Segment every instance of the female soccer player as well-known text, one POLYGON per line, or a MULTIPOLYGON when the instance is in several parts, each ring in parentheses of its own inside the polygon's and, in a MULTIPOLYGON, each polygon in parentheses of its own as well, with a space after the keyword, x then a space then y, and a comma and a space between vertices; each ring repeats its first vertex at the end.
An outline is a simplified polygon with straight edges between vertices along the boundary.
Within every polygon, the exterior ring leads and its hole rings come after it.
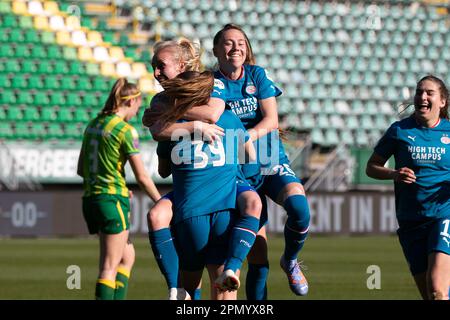
POLYGON ((443 81, 434 76, 430 75, 421 79, 417 84, 414 100, 414 113, 409 117, 392 124, 374 148, 374 152, 368 161, 366 171, 367 175, 375 179, 394 180, 396 204, 396 211, 399 227, 397 234, 411 272, 423 299, 447 299, 450 285, 450 236, 449 232, 450 222, 450 126, 448 108, 449 93, 443 81), (383 166, 392 155, 395 159, 395 170, 383 166))
POLYGON ((129 231, 129 217, 130 211, 129 192, 126 186, 124 169, 125 163, 129 161, 138 183, 148 196, 155 202, 160 198, 160 194, 145 169, 139 153, 139 140, 137 131, 127 122, 136 115, 141 105, 142 100, 141 93, 135 84, 128 83, 126 79, 122 78, 116 81, 102 110, 96 118, 90 121, 85 131, 79 158, 77 172, 84 180, 83 213, 90 234, 98 234, 100 243, 100 254, 99 273, 95 293, 96 298, 102 300, 125 299, 131 270, 134 263, 135 254, 133 245, 128 241, 129 231))
MULTIPOLYGON (((244 145, 247 153, 255 152, 252 143, 238 118, 231 111, 224 111, 217 122, 219 126, 229 131, 222 137, 212 143, 204 142, 201 137, 192 136, 188 130, 179 133, 176 139, 159 143, 158 152, 160 163, 159 169, 162 176, 166 176, 172 173, 174 189, 172 199, 174 213, 172 226, 179 255, 183 286, 192 296, 200 284, 204 264, 208 267, 212 287, 211 292, 212 299, 236 299, 236 292, 225 292, 214 287, 214 282, 222 273, 232 229, 232 217, 231 212, 235 207, 237 185, 236 178, 238 171, 238 147, 244 145)), ((197 105, 203 105, 207 103, 213 88, 214 78, 211 72, 200 73, 191 71, 182 73, 176 77, 163 83, 165 90, 154 98, 160 104, 165 106, 160 116, 163 123, 170 124, 181 120, 186 111, 197 105)))
MULTIPOLYGON (((229 257, 227 261, 227 273, 222 274, 217 285, 223 289, 237 289, 240 284, 237 272, 240 268, 255 238, 259 225, 259 220, 262 204, 258 194, 244 181, 239 181, 237 203, 241 213, 233 229, 229 257)), ((143 120, 144 125, 149 127, 155 140, 170 140, 172 134, 179 129, 189 130, 192 134, 196 129, 207 140, 218 141, 223 134, 223 129, 214 124, 222 114, 225 106, 221 99, 210 98, 207 105, 192 107, 183 114, 183 119, 196 121, 168 124, 159 118, 165 107, 157 101, 160 97, 156 96, 152 101, 151 108, 146 110, 143 120)), ((169 299, 175 299, 183 297, 183 291, 177 290, 178 276, 178 261, 169 226, 172 216, 172 202, 171 193, 161 199, 150 211, 148 215, 149 235, 151 246, 160 268, 166 279, 169 289, 169 299)), ((154 56, 152 60, 155 77, 165 87, 164 83, 184 70, 200 70, 200 56, 192 43, 184 38, 179 41, 168 41, 157 43, 154 49, 154 56)), ((195 294, 194 300, 199 298, 199 289, 195 294)))
MULTIPOLYGON (((226 104, 241 120, 257 147, 258 160, 265 174, 263 181, 257 179, 258 183, 262 183, 259 190, 285 209, 288 217, 284 230, 285 242, 285 248, 280 260, 281 267, 287 275, 291 290, 297 295, 306 295, 308 291, 308 284, 297 261, 298 254, 302 248, 308 232, 310 216, 309 209, 304 189, 301 182, 289 166, 289 160, 284 151, 283 145, 279 138, 277 105, 276 98, 281 92, 269 77, 264 69, 256 65, 250 41, 241 27, 233 24, 226 24, 215 36, 213 42, 213 52, 218 61, 218 69, 215 73, 216 83, 213 97, 224 100, 226 104)), ((256 288, 254 292, 247 292, 247 296, 253 299, 261 299, 265 297, 266 290, 265 286, 268 269, 266 235, 263 228, 248 258, 250 265, 249 270, 255 270, 260 274, 253 278, 247 277, 249 288, 256 288)))

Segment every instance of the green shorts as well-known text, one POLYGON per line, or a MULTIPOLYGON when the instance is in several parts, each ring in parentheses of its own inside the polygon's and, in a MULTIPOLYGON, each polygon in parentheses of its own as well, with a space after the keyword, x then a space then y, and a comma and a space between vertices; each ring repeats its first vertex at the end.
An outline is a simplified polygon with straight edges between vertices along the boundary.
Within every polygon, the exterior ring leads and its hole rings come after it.
POLYGON ((105 234, 116 234, 129 229, 130 223, 129 224, 130 216, 130 207, 129 198, 118 195, 102 194, 98 195, 94 195, 87 197, 83 197, 83 201, 82 205, 84 218, 86 222, 90 234, 95 234, 101 232, 105 234))

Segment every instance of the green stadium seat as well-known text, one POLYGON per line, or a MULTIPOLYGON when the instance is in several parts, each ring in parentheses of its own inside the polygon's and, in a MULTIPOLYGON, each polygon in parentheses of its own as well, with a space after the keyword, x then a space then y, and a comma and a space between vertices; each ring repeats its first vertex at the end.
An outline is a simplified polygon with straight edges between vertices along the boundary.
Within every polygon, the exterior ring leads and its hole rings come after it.
POLYGON ((36 30, 32 29, 27 29, 25 32, 25 38, 24 40, 28 43, 40 43, 41 40, 40 39, 39 35, 36 30))
POLYGON ((23 59, 21 65, 21 72, 26 73, 32 73, 36 72, 37 68, 35 63, 33 60, 25 59, 23 59))
POLYGON ((64 76, 66 77, 62 77, 60 83, 60 88, 66 90, 75 90, 76 88, 75 82, 73 78, 69 76, 64 76))
POLYGON ((23 33, 21 29, 14 29, 10 31, 9 37, 9 41, 16 44, 20 42, 24 42, 25 40, 24 34, 23 33))
POLYGON ((385 129, 391 124, 387 123, 385 116, 381 114, 377 114, 376 116, 375 114, 375 122, 374 120, 375 127, 381 130, 385 129))
POLYGON ((98 105, 98 101, 96 95, 92 93, 85 93, 85 94, 82 99, 82 103, 84 107, 95 107, 98 105))
POLYGON ((24 117, 27 121, 27 113, 31 111, 28 110, 35 110, 35 108, 33 106, 33 98, 29 91, 25 90, 19 92, 17 96, 16 103, 19 105, 23 105, 25 106, 24 113, 24 117))
POLYGON ((314 128, 311 132, 311 138, 312 142, 318 144, 323 145, 325 141, 325 138, 323 133, 321 129, 317 128, 314 128))
POLYGON ((24 75, 22 75, 18 74, 18 75, 13 76, 11 82, 11 87, 17 89, 23 89, 28 87, 27 80, 26 80, 24 75))
POLYGON ((80 96, 78 92, 69 92, 66 96, 66 105, 73 106, 81 106, 82 104, 80 96))
POLYGON ((33 74, 29 76, 28 81, 28 87, 31 89, 42 89, 44 86, 40 75, 36 74, 33 74))
POLYGON ((86 73, 85 66, 84 64, 79 61, 74 60, 69 62, 69 73, 73 75, 77 75, 86 73))
POLYGON ((46 136, 46 131, 45 126, 43 122, 32 122, 30 126, 30 139, 36 140, 40 139, 44 139, 46 136))
POLYGON ((60 123, 50 123, 48 124, 47 133, 47 137, 52 138, 59 139, 64 137, 64 132, 62 127, 60 123))
POLYGON ((320 128, 327 128, 331 125, 327 115, 325 114, 318 114, 316 117, 316 125, 320 128))
POLYGON ((8 76, 5 74, 0 74, 0 88, 7 88, 11 87, 11 81, 10 81, 8 76))
POLYGON ((38 106, 45 106, 49 105, 50 100, 49 99, 46 93, 41 91, 37 91, 35 94, 34 99, 34 104, 38 106))
POLYGON ((359 124, 358 120, 355 115, 350 115, 345 118, 346 126, 349 129, 355 129, 359 128, 359 124))
POLYGON ((16 122, 15 125, 15 138, 22 139, 29 139, 30 137, 30 133, 29 126, 27 122, 16 122))
POLYGON ((77 89, 80 90, 90 90, 92 89, 92 85, 89 77, 85 76, 79 76, 79 77, 76 82, 77 89))
POLYGON ((369 142, 369 138, 367 134, 364 129, 358 129, 355 134, 356 140, 356 144, 359 146, 367 146, 369 142))
POLYGON ((47 53, 44 47, 45 46, 43 46, 39 44, 35 44, 34 43, 33 48, 30 54, 34 59, 46 59, 47 57, 47 53))
POLYGON ((0 122, 0 139, 10 139, 14 137, 14 134, 11 123, 9 122, 2 122, 4 121, 0 122))
POLYGON ((50 105, 55 106, 62 106, 66 104, 66 99, 65 101, 64 95, 62 91, 53 91, 50 96, 50 105))
POLYGON ((8 43, 9 41, 9 35, 8 30, 10 29, 6 29, 0 28, 0 43, 8 43))
POLYGON ((20 28, 27 29, 33 28, 33 21, 31 16, 20 16, 19 19, 19 24, 20 28))
POLYGON ((54 70, 53 72, 58 75, 65 74, 69 73, 69 69, 67 64, 66 61, 62 60, 56 60, 54 64, 54 70))
POLYGON ((2 57, 9 58, 14 57, 14 51, 10 43, 5 43, 7 44, 1 44, 0 47, 0 58, 4 58, 2 57))
POLYGON ((48 75, 44 77, 44 87, 47 89, 59 89, 60 86, 59 85, 58 76, 54 75, 48 75))
POLYGON ((17 20, 16 15, 8 14, 7 15, 3 15, 2 20, 2 26, 8 28, 12 28, 12 29, 17 27, 18 25, 18 24, 17 20))
POLYGON ((340 143, 340 139, 337 130, 333 128, 328 128, 325 132, 324 138, 325 138, 324 144, 327 145, 332 145, 334 146, 339 144, 340 143))
POLYGON ((3 2, 4 1, 0 2, 0 13, 4 14, 7 13, 5 14, 11 13, 11 6, 10 2, 5 1, 3 2))
POLYGON ((83 132, 80 125, 77 123, 65 123, 64 126, 64 137, 68 139, 72 139, 81 140, 82 138, 83 132))
POLYGON ((366 129, 370 129, 374 127, 374 123, 370 115, 366 114, 364 114, 361 116, 360 123, 361 127, 366 129))
POLYGON ((93 90, 100 91, 105 91, 109 89, 109 85, 105 78, 101 77, 95 77, 93 81, 93 90))
POLYGON ((74 120, 74 118, 71 109, 68 107, 62 107, 58 110, 57 115, 57 120, 61 122, 70 122, 74 120))
POLYGON ((38 67, 37 73, 44 74, 48 74, 53 73, 53 66, 49 60, 40 60, 38 64, 37 65, 37 69, 38 67))
POLYGON ((340 141, 344 143, 346 145, 350 146, 354 145, 354 138, 350 130, 342 130, 340 133, 340 141))
POLYGON ((49 45, 47 48, 47 58, 52 60, 55 59, 62 59, 63 57, 63 55, 61 51, 61 47, 60 47, 57 45, 49 45))
POLYGON ((89 75, 99 75, 100 73, 100 69, 99 64, 95 63, 87 63, 86 66, 86 73, 89 75))
POLYGON ((2 121, 6 120, 6 112, 4 107, 0 107, 0 121, 2 121))
POLYGON ((20 58, 28 58, 30 55, 30 51, 27 45, 21 44, 17 44, 14 51, 15 51, 15 57, 20 58))
POLYGON ((10 105, 6 110, 6 116, 7 120, 11 121, 15 121, 20 120, 23 118, 23 114, 21 108, 17 106, 10 105))
POLYGON ((91 29, 95 29, 93 22, 91 17, 87 16, 83 16, 83 17, 80 21, 82 27, 85 27, 91 29))
POLYGON ((53 32, 47 31, 43 31, 41 34, 41 39, 42 43, 47 44, 54 44, 56 42, 55 37, 55 33, 53 32))
POLYGON ((64 59, 69 60, 77 60, 78 58, 77 52, 76 48, 68 47, 63 47, 63 55, 64 59))
POLYGON ((85 123, 90 120, 90 116, 87 110, 86 109, 78 108, 74 110, 74 120, 77 122, 81 123, 85 123))
POLYGON ((314 118, 311 113, 304 113, 299 116, 300 120, 300 128, 308 130, 313 129, 316 125, 314 118))
POLYGON ((16 98, 14 92, 11 90, 3 90, 0 94, 0 104, 10 105, 11 104, 15 104, 16 102, 16 98))
POLYGON ((51 122, 56 120, 56 113, 54 108, 46 106, 47 107, 42 107, 40 111, 40 117, 41 121, 47 122, 51 122))

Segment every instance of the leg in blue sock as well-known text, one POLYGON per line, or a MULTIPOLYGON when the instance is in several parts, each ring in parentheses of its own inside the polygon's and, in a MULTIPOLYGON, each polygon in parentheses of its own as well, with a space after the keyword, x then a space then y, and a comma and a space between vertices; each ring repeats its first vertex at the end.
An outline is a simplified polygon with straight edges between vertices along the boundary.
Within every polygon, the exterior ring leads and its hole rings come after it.
POLYGON ((248 263, 248 271, 246 279, 246 292, 247 300, 267 300, 267 279, 269 271, 269 264, 252 264, 248 263))
POLYGON ((284 256, 286 260, 295 260, 298 254, 302 248, 308 232, 310 217, 309 208, 306 197, 303 195, 291 195, 284 201, 284 207, 287 212, 288 218, 284 229, 285 247, 284 256))
POLYGON ((243 262, 246 258, 255 240, 259 227, 259 219, 261 214, 262 204, 260 197, 256 191, 244 191, 238 197, 237 202, 239 211, 239 215, 236 219, 231 235, 229 251, 227 261, 225 264, 224 270, 231 270, 234 272, 241 268, 243 262))
POLYGON ((178 273, 179 269, 178 262, 178 257, 173 240, 172 235, 169 228, 166 228, 155 231, 149 232, 149 238, 152 249, 156 260, 160 269, 166 280, 169 289, 172 288, 176 288, 178 285, 178 273))
POLYGON ((268 255, 267 240, 266 229, 264 225, 259 231, 254 244, 248 256, 248 270, 246 278, 246 295, 248 300, 267 300, 267 280, 269 269, 268 255))

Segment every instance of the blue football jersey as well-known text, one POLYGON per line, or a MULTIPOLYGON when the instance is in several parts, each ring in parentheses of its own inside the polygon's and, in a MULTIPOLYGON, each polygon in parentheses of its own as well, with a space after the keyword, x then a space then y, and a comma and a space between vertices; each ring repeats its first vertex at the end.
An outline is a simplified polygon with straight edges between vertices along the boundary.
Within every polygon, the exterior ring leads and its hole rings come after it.
MULTIPOLYGON (((281 95, 281 91, 270 78, 264 68, 253 65, 243 65, 243 76, 237 80, 230 80, 219 71, 214 72, 215 82, 212 97, 219 98, 225 101, 226 107, 231 110, 237 115, 244 125, 245 129, 250 129, 260 122, 262 118, 259 101, 260 100, 281 95)), ((289 161, 285 153, 284 148, 280 140, 278 131, 272 131, 272 132, 260 138, 255 142, 255 146, 258 156, 258 161, 262 167, 270 167, 277 164, 288 163, 289 161)))
POLYGON ((391 125, 375 147, 375 153, 386 159, 393 155, 395 159, 395 169, 407 167, 413 170, 416 176, 416 182, 411 184, 395 183, 395 192, 397 217, 399 221, 415 221, 430 217, 438 218, 450 215, 450 122, 442 118, 436 127, 430 128, 422 127, 412 116, 391 125))
POLYGON ((231 111, 225 110, 216 124, 225 129, 225 135, 217 142, 209 144, 193 136, 181 138, 177 141, 159 142, 157 152, 160 157, 170 159, 173 179, 173 199, 174 215, 173 222, 176 223, 191 217, 203 215, 222 210, 234 209, 236 202, 236 179, 238 172, 238 154, 239 150, 249 138, 248 134, 241 122, 231 111))

